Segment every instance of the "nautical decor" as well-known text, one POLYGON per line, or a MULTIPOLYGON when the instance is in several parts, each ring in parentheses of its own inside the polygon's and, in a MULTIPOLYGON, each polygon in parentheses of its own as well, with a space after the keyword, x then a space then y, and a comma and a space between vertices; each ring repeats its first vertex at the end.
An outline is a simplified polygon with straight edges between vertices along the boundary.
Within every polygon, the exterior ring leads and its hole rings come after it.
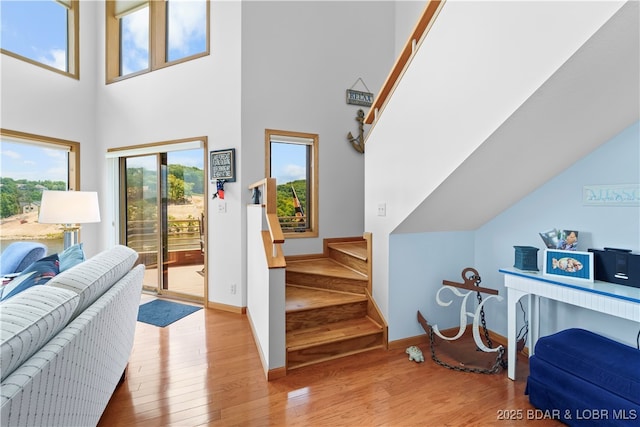
POLYGON ((363 78, 358 78, 354 84, 351 88, 346 90, 346 100, 347 104, 358 105, 362 106, 369 107, 373 104, 374 95, 371 93, 362 79, 363 78), (353 89, 359 81, 360 81, 366 90, 366 92, 362 91, 358 91, 353 89))
POLYGON ((354 137, 351 132, 348 133, 347 138, 354 148, 354 149, 360 153, 364 153, 364 128, 363 124, 364 118, 364 111, 361 109, 359 109, 355 120, 359 122, 359 133, 358 137, 354 137))
POLYGON ((474 268, 468 267, 461 272, 464 282, 460 283, 443 280, 443 286, 436 294, 436 302, 443 307, 451 306, 453 300, 443 301, 440 294, 447 290, 455 296, 462 298, 460 309, 460 326, 457 334, 451 338, 442 334, 437 325, 430 326, 420 312, 417 313, 418 321, 429 335, 431 344, 432 359, 441 366, 460 371, 482 373, 494 373, 505 367, 506 363, 503 359, 504 347, 500 345, 494 348, 489 335, 485 320, 484 307, 485 303, 494 297, 498 301, 504 300, 495 289, 480 287, 481 279, 479 273, 474 268), (453 341, 462 337, 466 329, 468 316, 473 319, 472 333, 476 347, 486 353, 496 353, 495 364, 489 369, 485 369, 451 365, 439 359, 435 354, 434 339, 434 334, 446 341, 453 341), (474 291, 477 295, 478 305, 474 313, 467 312, 467 299, 474 291), (481 321, 487 345, 480 336, 479 327, 481 321), (491 295, 483 300, 480 293, 485 293, 491 295), (467 290, 467 292, 461 291, 460 289, 467 290))

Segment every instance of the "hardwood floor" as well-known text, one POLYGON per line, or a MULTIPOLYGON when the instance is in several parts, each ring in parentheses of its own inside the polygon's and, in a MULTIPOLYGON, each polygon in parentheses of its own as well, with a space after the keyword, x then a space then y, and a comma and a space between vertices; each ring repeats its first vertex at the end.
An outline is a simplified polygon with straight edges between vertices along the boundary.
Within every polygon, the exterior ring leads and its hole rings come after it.
POLYGON ((508 379, 505 371, 492 375, 457 372, 440 367, 430 360, 428 345, 420 346, 427 360, 423 363, 410 362, 403 349, 391 350, 376 350, 291 371, 283 378, 267 383, 246 316, 209 309, 203 309, 165 328, 138 323, 133 351, 124 383, 117 388, 100 422, 100 426, 348 426, 554 426, 563 424, 553 420, 540 420, 524 393, 528 365, 523 357, 518 362, 518 378, 515 382, 508 379), (505 421, 505 414, 519 419, 505 421))

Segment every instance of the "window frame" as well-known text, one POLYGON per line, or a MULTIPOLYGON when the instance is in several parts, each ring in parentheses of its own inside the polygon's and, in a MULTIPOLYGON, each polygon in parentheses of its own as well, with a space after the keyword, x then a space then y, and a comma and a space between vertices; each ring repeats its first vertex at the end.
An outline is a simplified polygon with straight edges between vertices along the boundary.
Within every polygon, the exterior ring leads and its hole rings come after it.
POLYGON ((65 147, 68 151, 68 191, 80 191, 80 143, 56 138, 33 134, 23 132, 0 128, 0 136, 19 140, 23 140, 27 143, 31 142, 40 144, 65 147))
POLYGON ((31 64, 78 80, 80 79, 79 54, 79 17, 80 13, 79 8, 80 0, 70 0, 68 7, 63 4, 61 5, 67 9, 67 71, 64 71, 38 61, 21 55, 5 49, 0 48, 1 53, 31 64))
POLYGON ((167 37, 167 0, 149 0, 149 68, 125 75, 120 75, 121 63, 121 50, 120 18, 115 15, 116 0, 105 0, 106 35, 106 84, 112 83, 188 61, 210 55, 210 0, 205 0, 206 6, 206 20, 205 51, 171 61, 166 61, 167 37))
MULTIPOLYGON (((318 171, 319 134, 316 134, 270 129, 265 129, 265 177, 271 177, 271 151, 272 137, 277 136, 288 138, 296 138, 312 140, 311 149, 311 158, 306 166, 310 169, 307 174, 310 178, 308 193, 308 205, 311 209, 307 209, 307 218, 309 225, 307 229, 303 232, 295 231, 282 231, 286 238, 313 238, 319 236, 319 228, 318 217, 319 207, 318 186, 319 184, 318 171)), ((276 182, 276 185, 280 184, 276 182)))

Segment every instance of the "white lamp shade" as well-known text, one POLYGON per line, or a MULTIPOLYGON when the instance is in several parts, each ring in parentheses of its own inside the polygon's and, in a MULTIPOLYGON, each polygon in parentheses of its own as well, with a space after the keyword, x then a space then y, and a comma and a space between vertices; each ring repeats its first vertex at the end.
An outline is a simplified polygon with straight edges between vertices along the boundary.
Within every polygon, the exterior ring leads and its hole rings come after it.
POLYGON ((42 195, 39 218, 39 223, 56 224, 70 224, 91 223, 100 222, 100 216, 97 192, 85 191, 51 191, 45 190, 42 195))

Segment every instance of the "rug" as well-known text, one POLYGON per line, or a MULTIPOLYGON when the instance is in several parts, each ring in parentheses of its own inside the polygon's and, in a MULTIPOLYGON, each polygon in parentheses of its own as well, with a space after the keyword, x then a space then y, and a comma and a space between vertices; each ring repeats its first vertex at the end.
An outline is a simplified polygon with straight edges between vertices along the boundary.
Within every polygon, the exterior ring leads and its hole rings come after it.
POLYGON ((157 299, 140 306, 137 320, 141 322, 146 323, 160 327, 164 327, 181 319, 201 309, 203 307, 200 307, 163 300, 157 299))

